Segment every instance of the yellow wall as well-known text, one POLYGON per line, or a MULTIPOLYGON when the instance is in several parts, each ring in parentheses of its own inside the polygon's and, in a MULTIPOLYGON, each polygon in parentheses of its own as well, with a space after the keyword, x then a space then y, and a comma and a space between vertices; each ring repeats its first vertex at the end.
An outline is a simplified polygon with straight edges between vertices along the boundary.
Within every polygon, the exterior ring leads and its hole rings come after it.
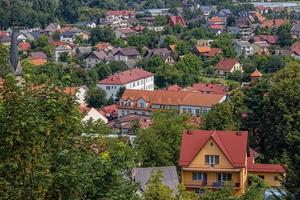
MULTIPOLYGON (((245 191, 246 186, 247 182, 247 172, 245 168, 239 168, 240 172, 235 172, 229 170, 235 169, 217 144, 213 139, 209 139, 208 141, 190 164, 188 167, 198 171, 207 173, 207 181, 208 185, 212 185, 212 183, 217 181, 217 173, 232 173, 232 183, 240 183, 240 189, 237 189, 233 192, 236 194, 240 194, 245 191), (205 164, 205 155, 219 155, 219 164, 212 167, 209 165, 205 164)), ((193 185, 194 187, 198 185, 201 187, 202 181, 192 181, 192 171, 186 171, 182 170, 182 182, 186 185, 193 185)))
POLYGON ((219 155, 219 164, 214 166, 214 168, 233 168, 230 162, 219 147, 215 142, 213 139, 209 139, 209 140, 204 146, 194 159, 190 164, 189 167, 196 168, 194 167, 205 168, 210 168, 210 165, 206 165, 205 162, 205 155, 219 155), (211 142, 214 145, 212 146, 211 147, 211 142))
POLYGON ((249 175, 264 176, 264 180, 267 185, 268 183, 268 186, 272 186, 276 187, 281 186, 281 182, 280 180, 282 179, 282 175, 281 173, 261 172, 250 172, 248 173, 249 175), (277 176, 278 180, 275 180, 275 176, 277 176))

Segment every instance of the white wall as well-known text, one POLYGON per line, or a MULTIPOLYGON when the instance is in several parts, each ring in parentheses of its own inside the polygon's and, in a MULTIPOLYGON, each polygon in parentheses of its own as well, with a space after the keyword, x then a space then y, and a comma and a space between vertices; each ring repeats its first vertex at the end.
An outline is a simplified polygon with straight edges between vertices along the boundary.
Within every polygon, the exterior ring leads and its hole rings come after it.
POLYGON ((154 76, 152 76, 147 78, 138 80, 133 82, 128 83, 124 85, 117 85, 109 84, 111 85, 103 84, 97 84, 97 87, 103 89, 106 93, 106 97, 109 99, 111 97, 115 99, 117 93, 121 87, 125 87, 126 89, 130 89, 149 90, 154 90, 154 76))
POLYGON ((108 123, 108 122, 107 118, 97 111, 96 109, 92 108, 91 109, 85 116, 82 120, 82 122, 86 122, 91 119, 94 121, 92 122, 97 122, 95 121, 100 120, 104 122, 104 123, 108 123))

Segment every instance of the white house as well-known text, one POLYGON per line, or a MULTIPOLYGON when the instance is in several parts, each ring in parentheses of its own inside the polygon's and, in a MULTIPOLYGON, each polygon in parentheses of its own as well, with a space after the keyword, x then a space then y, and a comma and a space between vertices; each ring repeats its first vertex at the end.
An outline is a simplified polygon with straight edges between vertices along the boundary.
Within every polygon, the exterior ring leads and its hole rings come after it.
POLYGON ((216 66, 216 71, 219 76, 225 76, 229 74, 234 72, 235 71, 239 71, 243 72, 243 70, 242 66, 238 60, 236 59, 223 59, 219 61, 216 66))
POLYGON ((63 53, 68 53, 68 55, 71 55, 72 53, 72 48, 70 46, 66 45, 61 45, 57 47, 56 46, 54 53, 54 57, 56 62, 59 61, 60 55, 63 53))
POLYGON ((75 33, 70 31, 67 31, 63 33, 60 35, 60 41, 68 42, 72 42, 71 43, 75 40, 75 33))
POLYGON ((253 56, 254 54, 254 50, 252 44, 251 45, 248 41, 244 41, 236 40, 234 42, 234 48, 237 55, 237 56, 241 56, 243 53, 246 57, 250 56, 253 56))
POLYGON ((136 68, 134 68, 126 71, 114 74, 102 80, 97 83, 97 87, 102 89, 106 92, 107 98, 113 97, 111 98, 116 99, 116 95, 120 89, 121 88, 123 87, 127 89, 151 90, 154 90, 154 75, 151 73, 142 69, 136 68))

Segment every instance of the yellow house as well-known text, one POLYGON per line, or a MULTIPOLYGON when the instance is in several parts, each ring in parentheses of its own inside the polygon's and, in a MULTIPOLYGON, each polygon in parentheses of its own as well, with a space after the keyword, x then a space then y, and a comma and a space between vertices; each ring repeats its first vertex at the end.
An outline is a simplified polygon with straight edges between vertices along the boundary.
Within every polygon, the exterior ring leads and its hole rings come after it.
POLYGON ((180 156, 181 176, 181 180, 187 190, 195 191, 197 193, 203 193, 207 189, 217 190, 227 185, 232 187, 236 195, 243 193, 247 187, 247 177, 250 173, 262 177, 271 186, 280 186, 281 174, 285 172, 284 168, 280 165, 262 164, 254 164, 254 151, 251 151, 251 156, 247 157, 248 139, 248 133, 245 131, 241 132, 231 131, 218 131, 194 130, 192 131, 185 131, 183 134, 180 156))

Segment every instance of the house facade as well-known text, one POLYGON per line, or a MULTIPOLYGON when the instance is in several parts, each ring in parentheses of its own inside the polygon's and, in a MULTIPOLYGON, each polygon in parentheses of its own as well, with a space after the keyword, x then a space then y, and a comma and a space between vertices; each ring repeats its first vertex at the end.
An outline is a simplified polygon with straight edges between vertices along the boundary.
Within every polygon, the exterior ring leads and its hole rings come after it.
POLYGON ((181 166, 181 179, 183 184, 187 190, 195 192, 199 194, 204 193, 207 189, 216 190, 226 186, 231 186, 234 194, 239 195, 246 191, 248 184, 248 175, 259 175, 259 177, 263 178, 268 185, 276 187, 280 185, 282 177, 285 173, 285 168, 278 164, 258 164, 254 162, 253 154, 248 157, 247 152, 248 132, 244 131, 219 131, 197 130, 193 130, 191 131, 184 131, 182 140, 179 165, 181 166))
POLYGON ((226 95, 222 94, 204 94, 200 92, 190 91, 182 91, 160 90, 151 91, 137 90, 125 90, 118 104, 118 117, 122 117, 129 114, 133 114, 144 115, 149 116, 153 110, 165 110, 170 109, 175 110, 180 113, 185 113, 189 114, 193 116, 200 116, 204 115, 210 111, 213 106, 226 100, 226 95))
POLYGON ((84 61, 85 61, 85 66, 86 68, 90 68, 94 67, 101 62, 105 61, 106 57, 107 59, 107 54, 103 51, 93 51, 88 55, 87 56, 84 61))
POLYGON ((247 41, 235 40, 234 43, 234 48, 237 55, 237 56, 241 56, 243 53, 246 57, 254 55, 254 52, 252 44, 251 44, 247 41))
POLYGON ((234 72, 235 71, 239 71, 243 72, 243 70, 242 66, 238 60, 236 59, 221 59, 217 64, 215 68, 216 68, 216 72, 219 76, 223 77, 229 75, 229 74, 234 72))
POLYGON ((115 99, 117 94, 121 87, 122 88, 140 90, 154 90, 154 75, 151 73, 142 69, 136 68, 122 72, 118 73, 117 73, 106 78, 102 80, 97 83, 97 87, 103 89, 106 93, 107 98, 111 98, 115 99))

